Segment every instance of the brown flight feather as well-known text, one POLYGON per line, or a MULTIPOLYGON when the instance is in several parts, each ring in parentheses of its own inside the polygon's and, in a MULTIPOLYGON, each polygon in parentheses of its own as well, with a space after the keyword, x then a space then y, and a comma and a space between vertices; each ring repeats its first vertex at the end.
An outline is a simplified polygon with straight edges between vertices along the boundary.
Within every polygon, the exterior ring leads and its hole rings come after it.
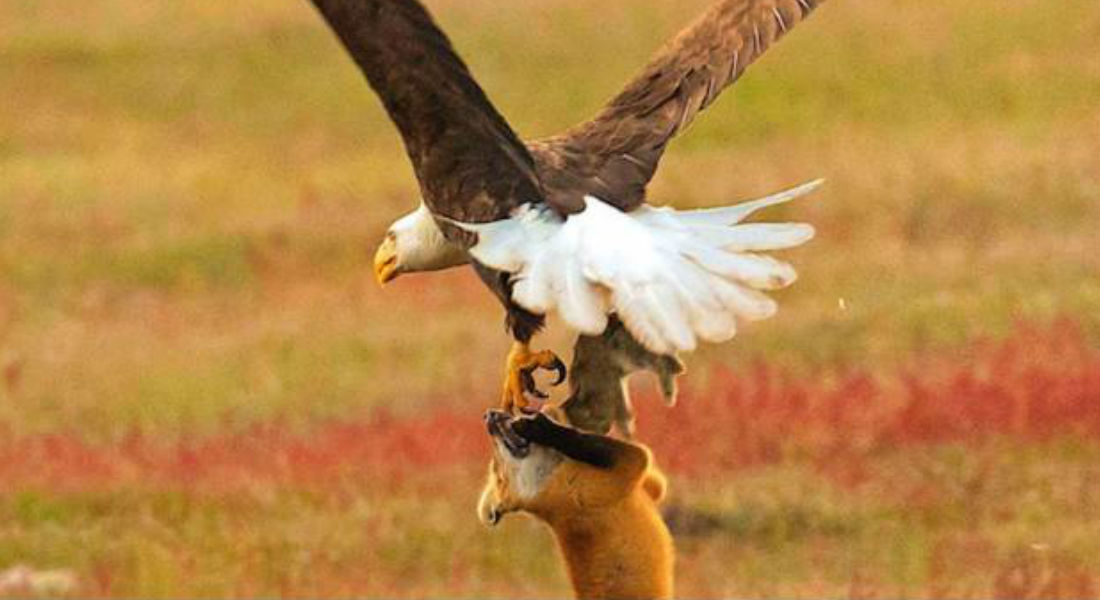
POLYGON ((493 107, 447 39, 421 4, 413 0, 312 0, 362 70, 400 132, 417 177, 425 203, 433 214, 464 222, 483 222, 506 218, 512 208, 524 202, 536 202, 542 199, 530 154, 500 114, 493 107))
POLYGON ((535 159, 538 175, 548 202, 561 213, 570 214, 583 210, 583 196, 587 193, 628 212, 645 201, 645 188, 652 177, 669 140, 691 123, 696 114, 705 108, 777 39, 808 15, 823 0, 726 0, 716 3, 668 43, 650 61, 592 120, 577 125, 559 135, 527 143, 535 159))

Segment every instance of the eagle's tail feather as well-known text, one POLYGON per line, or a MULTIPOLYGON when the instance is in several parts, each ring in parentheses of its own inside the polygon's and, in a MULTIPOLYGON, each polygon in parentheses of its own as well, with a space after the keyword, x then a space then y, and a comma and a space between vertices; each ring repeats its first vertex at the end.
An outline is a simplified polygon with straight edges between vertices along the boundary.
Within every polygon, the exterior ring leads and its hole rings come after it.
POLYGON ((610 312, 617 313, 630 333, 649 350, 663 354, 694 349, 699 338, 711 342, 725 341, 735 334, 738 319, 757 320, 773 315, 777 304, 758 290, 774 290, 792 283, 797 276, 791 265, 756 252, 794 247, 812 238, 813 227, 799 223, 737 223, 759 208, 790 200, 816 189, 820 180, 758 200, 723 208, 683 211, 645 206, 626 214, 593 197, 586 198, 586 209, 564 220, 548 210, 527 209, 505 221, 479 225, 458 224, 479 234, 478 243, 469 250, 473 257, 489 267, 514 273, 513 300, 526 309, 541 313, 556 311, 568 325, 590 336, 603 332, 610 312))
POLYGON ((824 179, 820 178, 800 185, 765 197, 728 206, 681 211, 680 216, 681 220, 690 224, 721 225, 732 225, 740 222, 756 211, 771 206, 784 203, 814 191, 824 183, 824 179))

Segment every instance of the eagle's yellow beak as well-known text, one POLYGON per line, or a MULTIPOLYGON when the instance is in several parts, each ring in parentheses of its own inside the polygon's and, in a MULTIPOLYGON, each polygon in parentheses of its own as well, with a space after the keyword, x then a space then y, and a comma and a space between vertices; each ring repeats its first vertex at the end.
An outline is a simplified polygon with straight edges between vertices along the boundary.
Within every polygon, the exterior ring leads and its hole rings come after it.
POLYGON ((373 264, 374 272, 379 285, 383 285, 398 276, 396 243, 392 236, 387 236, 379 246, 375 254, 373 264))

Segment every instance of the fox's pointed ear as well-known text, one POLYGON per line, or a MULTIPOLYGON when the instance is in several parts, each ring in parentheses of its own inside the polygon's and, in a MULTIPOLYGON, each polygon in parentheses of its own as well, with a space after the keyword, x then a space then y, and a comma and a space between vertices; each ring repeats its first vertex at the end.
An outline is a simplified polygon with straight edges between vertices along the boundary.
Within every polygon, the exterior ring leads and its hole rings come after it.
POLYGON ((519 417, 513 421, 512 428, 515 433, 533 443, 552 448, 570 458, 599 468, 610 469, 615 466, 617 456, 622 450, 623 443, 608 437, 584 433, 572 428, 559 425, 541 412, 531 416, 519 417))
POLYGON ((525 414, 514 419, 511 424, 513 431, 517 434, 531 442, 551 446, 556 436, 560 435, 559 429, 566 429, 565 427, 557 424, 544 413, 537 412, 532 414, 525 414))

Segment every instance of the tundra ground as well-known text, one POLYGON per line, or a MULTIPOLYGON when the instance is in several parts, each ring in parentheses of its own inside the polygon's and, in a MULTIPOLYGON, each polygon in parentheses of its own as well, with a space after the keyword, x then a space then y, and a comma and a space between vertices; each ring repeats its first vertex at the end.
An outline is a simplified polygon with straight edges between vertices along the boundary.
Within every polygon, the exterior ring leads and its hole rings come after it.
MULTIPOLYGON (((546 530, 518 517, 492 533, 479 528, 473 513, 486 451, 479 416, 494 401, 507 344, 500 308, 467 271, 399 279, 382 291, 370 280, 370 253, 390 221, 416 204, 415 182, 397 135, 352 64, 306 2, 43 1, 0 2, 0 565, 72 570, 82 595, 560 596, 568 591, 546 530)), ((641 440, 650 442, 673 479, 668 517, 679 542, 678 587, 685 596, 1100 596, 1098 509, 1100 334, 1100 113, 1100 7, 1082 1, 981 6, 973 3, 852 0, 826 4, 766 55, 669 150, 649 195, 655 203, 691 208, 758 196, 819 176, 828 180, 821 192, 766 216, 815 223, 818 239, 785 255, 801 272, 775 318, 746 328, 734 341, 692 355, 681 404, 667 411, 638 384, 641 440)), ((535 4, 448 0, 429 4, 486 89, 524 138, 550 134, 593 114, 658 45, 701 10, 706 1, 641 3, 564 0, 535 4)), ((554 329, 540 342, 566 351, 569 338, 554 329)))

